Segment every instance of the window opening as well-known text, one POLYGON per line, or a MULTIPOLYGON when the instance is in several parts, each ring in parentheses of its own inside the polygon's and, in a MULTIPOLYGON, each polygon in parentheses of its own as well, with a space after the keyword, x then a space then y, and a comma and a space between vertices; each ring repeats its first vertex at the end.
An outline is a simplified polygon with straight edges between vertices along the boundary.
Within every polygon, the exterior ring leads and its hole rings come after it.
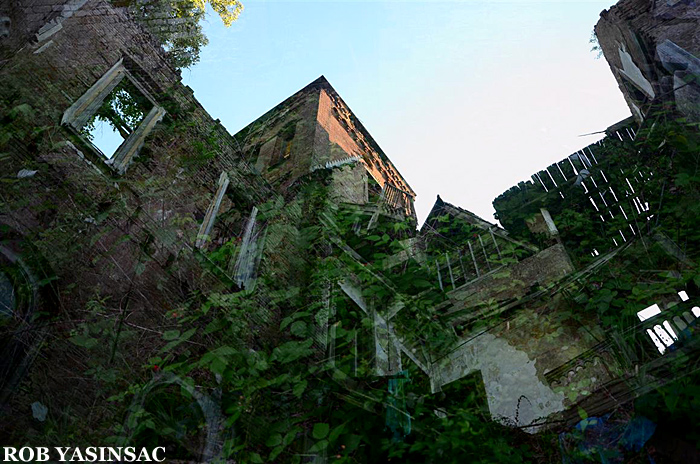
POLYGON ((673 319, 673 321, 676 326, 680 331, 684 331, 687 327, 687 325, 679 316, 675 316, 673 319))
POLYGON ((665 352, 666 348, 664 345, 655 334, 651 329, 647 329, 647 332, 650 338, 653 342, 657 348, 660 353, 662 354, 665 352))
POLYGON ((673 340, 678 340, 678 337, 668 321, 664 321, 663 323, 663 327, 668 334, 670 335, 673 340))
POLYGON ((207 242, 220 207, 230 181, 227 173, 223 171, 220 176, 216 192, 213 199, 208 208, 203 221, 200 227, 195 245, 198 248, 202 248, 207 242))
POLYGON ((124 173, 131 161, 138 153, 144 143, 147 136, 164 115, 165 111, 129 72, 121 59, 96 82, 64 112, 61 123, 70 128, 97 154, 101 156, 107 164, 120 174, 124 173))
POLYGON ((662 341, 666 346, 670 347, 673 343, 673 341, 671 337, 666 332, 662 327, 661 325, 655 325, 654 327, 654 331, 656 334, 662 341))
POLYGON ((648 307, 637 313, 637 315, 641 322, 651 318, 652 317, 661 313, 661 310, 657 303, 653 305, 648 307))
POLYGON ((80 133, 89 141, 108 159, 112 159, 119 146, 136 130, 154 105, 147 97, 143 95, 129 79, 122 79, 120 83, 112 90, 96 112, 81 129, 80 133))

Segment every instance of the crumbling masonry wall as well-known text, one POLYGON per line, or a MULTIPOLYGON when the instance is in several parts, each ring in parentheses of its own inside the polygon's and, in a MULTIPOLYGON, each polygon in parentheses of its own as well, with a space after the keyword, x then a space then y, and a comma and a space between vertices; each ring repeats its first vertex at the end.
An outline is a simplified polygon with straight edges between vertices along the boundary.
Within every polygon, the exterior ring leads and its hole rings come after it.
MULTIPOLYGON (((104 349, 141 360, 162 343, 162 331, 169 318, 181 317, 183 302, 202 289, 213 290, 222 286, 214 265, 201 256, 195 244, 202 220, 217 190, 217 181, 225 171, 232 184, 218 211, 219 217, 204 243, 222 242, 242 234, 250 209, 271 197, 271 188, 241 159, 232 136, 195 101, 191 90, 180 83, 180 74, 169 66, 162 48, 121 9, 104 0, 59 3, 32 1, 10 5, 11 32, 1 43, 4 60, 0 69, 0 110, 3 126, 0 133, 3 181, 0 221, 3 243, 10 237, 27 253, 41 257, 42 292, 51 294, 34 313, 45 312, 49 318, 61 316, 62 329, 86 338, 58 339, 48 330, 52 350, 44 350, 36 360, 23 395, 14 396, 15 405, 36 397, 37 388, 52 390, 57 400, 53 407, 89 408, 93 400, 88 394, 76 400, 70 392, 95 391, 91 378, 74 375, 101 361, 85 359, 74 342, 95 336, 78 332, 81 321, 104 318, 141 333, 141 337, 120 339, 104 349), (143 147, 123 174, 114 171, 98 151, 71 129, 61 125, 63 113, 121 59, 133 77, 165 110, 165 116, 154 128, 143 147), (96 315, 89 311, 98 303, 103 309, 96 315)), ((45 324, 18 312, 15 324, 45 324)), ((14 348, 3 341, 3 353, 14 348)))
POLYGON ((283 191, 287 189, 303 176, 315 170, 344 165, 356 165, 357 168, 344 169, 335 173, 334 195, 338 201, 361 205, 368 203, 372 186, 376 184, 388 203, 403 215, 414 217, 413 202, 415 194, 396 168, 324 77, 320 77, 236 134, 236 138, 248 160, 260 174, 283 191))
POLYGON ((673 102, 678 110, 694 120, 700 120, 700 41, 700 31, 698 27, 700 12, 695 1, 690 0, 668 1, 623 0, 601 13, 601 18, 595 27, 595 32, 602 51, 635 118, 641 122, 654 103, 673 102))

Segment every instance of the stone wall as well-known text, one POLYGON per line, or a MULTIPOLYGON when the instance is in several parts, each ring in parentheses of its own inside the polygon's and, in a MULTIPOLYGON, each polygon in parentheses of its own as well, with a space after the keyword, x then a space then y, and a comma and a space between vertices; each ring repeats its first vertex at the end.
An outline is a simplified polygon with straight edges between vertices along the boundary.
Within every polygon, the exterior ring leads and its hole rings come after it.
POLYGON ((602 51, 635 118, 641 121, 654 102, 674 102, 679 111, 695 120, 700 120, 700 31, 698 24, 700 17, 696 2, 689 0, 650 1, 646 0, 622 0, 608 10, 603 11, 595 30, 602 51))
MULTIPOLYGON (((19 402, 32 400, 38 389, 52 389, 58 399, 54 407, 69 404, 77 410, 90 407, 90 393, 76 398, 66 392, 93 392, 91 379, 77 375, 98 360, 90 360, 63 334, 75 332, 85 320, 125 321, 126 328, 140 332, 141 337, 120 348, 120 355, 144 360, 162 344, 162 333, 172 317, 181 317, 185 302, 195 293, 224 287, 211 261, 194 245, 203 219, 213 200, 222 171, 227 173, 231 185, 219 209, 220 220, 215 222, 204 248, 212 241, 220 243, 242 235, 251 207, 274 196, 270 186, 244 162, 231 135, 202 108, 168 62, 164 51, 125 11, 101 0, 65 2, 64 6, 33 1, 13 4, 10 11, 12 30, 3 47, 3 64, 0 70, 0 113, 3 119, 0 140, 4 178, 0 211, 3 244, 10 237, 26 245, 23 260, 42 263, 32 271, 47 277, 40 283, 50 295, 35 312, 59 320, 57 332, 41 330, 42 338, 51 337, 51 350, 42 351, 19 402), (115 172, 100 152, 73 130, 61 124, 64 112, 121 59, 133 78, 166 111, 124 173, 115 172), (98 315, 89 311, 98 303, 102 309, 98 315)), ((17 312, 14 323, 20 333, 41 328, 48 322, 17 312)), ((2 345, 5 355, 17 346, 2 345)))

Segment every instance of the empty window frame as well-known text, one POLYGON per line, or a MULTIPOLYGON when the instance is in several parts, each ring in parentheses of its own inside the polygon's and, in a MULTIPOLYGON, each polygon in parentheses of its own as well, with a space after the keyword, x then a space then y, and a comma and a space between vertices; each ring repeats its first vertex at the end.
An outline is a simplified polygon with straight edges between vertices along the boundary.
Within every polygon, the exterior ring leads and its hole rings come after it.
POLYGON ((139 151, 149 133, 166 112, 124 66, 123 60, 120 60, 106 73, 84 94, 67 109, 62 118, 62 124, 68 126, 99 153, 107 164, 120 174, 124 173, 129 164, 139 151))
MULTIPOLYGON (((688 312, 683 313, 683 318, 677 315, 670 320, 663 320, 661 324, 657 324, 650 328, 646 329, 648 335, 661 354, 665 353, 667 347, 671 347, 682 336, 687 336, 691 333, 686 331, 691 323, 692 325, 696 318, 700 318, 700 308, 694 306, 693 313, 697 309, 696 317, 694 317, 688 312)), ((641 320, 645 320, 640 315, 641 311, 638 315, 641 320)), ((654 305, 647 309, 658 307, 654 305)))
POLYGON ((661 310, 658 304, 654 304, 638 312, 637 315, 640 321, 644 321, 648 319, 661 313, 661 310))

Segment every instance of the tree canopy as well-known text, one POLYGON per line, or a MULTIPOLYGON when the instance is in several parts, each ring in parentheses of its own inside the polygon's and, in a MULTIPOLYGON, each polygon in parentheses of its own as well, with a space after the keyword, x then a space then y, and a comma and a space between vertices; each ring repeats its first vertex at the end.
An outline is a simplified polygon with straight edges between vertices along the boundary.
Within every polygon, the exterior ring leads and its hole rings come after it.
POLYGON ((129 9, 137 20, 161 41, 169 56, 172 64, 179 68, 188 68, 199 61, 199 54, 201 50, 208 42, 201 25, 208 4, 216 13, 227 28, 240 16, 243 6, 239 0, 132 0, 129 4, 129 9))

